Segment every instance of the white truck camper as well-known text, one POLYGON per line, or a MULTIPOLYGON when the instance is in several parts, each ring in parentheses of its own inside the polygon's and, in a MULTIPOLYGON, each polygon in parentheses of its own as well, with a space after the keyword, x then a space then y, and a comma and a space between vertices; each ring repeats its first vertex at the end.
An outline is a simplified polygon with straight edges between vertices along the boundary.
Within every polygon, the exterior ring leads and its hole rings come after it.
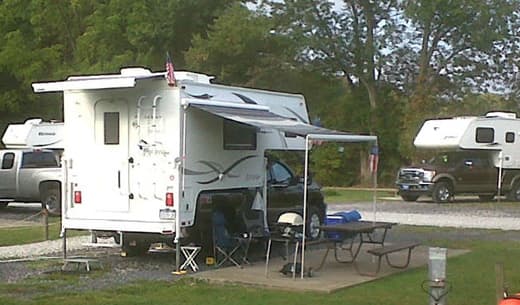
POLYGON ((63 122, 53 122, 55 121, 46 122, 39 118, 29 119, 22 124, 17 123, 9 124, 2 138, 2 141, 6 148, 13 149, 46 149, 63 150, 63 129, 64 125, 63 122))
POLYGON ((520 121, 514 113, 504 112, 490 112, 483 116, 465 116, 441 119, 433 119, 425 121, 414 140, 414 144, 417 148, 451 150, 487 150, 493 152, 493 158, 495 167, 500 167, 508 169, 520 169, 520 121))
POLYGON ((265 179, 265 164, 264 153, 266 149, 306 150, 310 134, 315 140, 320 135, 334 139, 343 137, 346 142, 376 141, 376 136, 359 136, 330 130, 310 125, 305 101, 302 95, 282 93, 212 84, 210 76, 189 72, 175 72, 176 84, 172 86, 165 80, 166 72, 152 72, 143 68, 124 68, 117 74, 69 77, 66 81, 33 83, 35 93, 50 92, 63 92, 64 104, 64 154, 62 158, 65 180, 63 189, 62 230, 77 229, 160 235, 178 243, 182 235, 182 228, 194 225, 197 199, 201 191, 241 188, 263 188, 265 179))

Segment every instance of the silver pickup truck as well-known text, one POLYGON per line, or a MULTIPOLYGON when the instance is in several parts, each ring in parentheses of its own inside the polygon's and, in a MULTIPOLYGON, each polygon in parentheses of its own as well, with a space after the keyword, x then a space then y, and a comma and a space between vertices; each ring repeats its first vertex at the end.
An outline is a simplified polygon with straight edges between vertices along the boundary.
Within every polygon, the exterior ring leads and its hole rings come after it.
POLYGON ((19 150, 0 150, 0 207, 6 207, 9 202, 42 202, 42 207, 46 207, 50 214, 59 215, 61 212, 61 182, 62 174, 60 166, 59 158, 56 152, 51 150, 19 150))

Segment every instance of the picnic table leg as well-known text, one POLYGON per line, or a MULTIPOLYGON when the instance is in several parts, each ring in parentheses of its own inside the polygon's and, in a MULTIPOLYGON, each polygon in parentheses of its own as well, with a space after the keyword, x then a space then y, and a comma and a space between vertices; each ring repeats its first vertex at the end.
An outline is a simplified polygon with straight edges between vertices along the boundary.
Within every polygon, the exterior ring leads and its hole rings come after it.
POLYGON ((396 268, 403 269, 407 268, 410 262, 411 258, 411 253, 413 249, 413 247, 409 247, 411 248, 408 248, 408 254, 407 259, 405 263, 405 264, 400 265, 391 263, 390 259, 389 258, 387 253, 385 256, 385 258, 389 266, 396 268))
POLYGON ((364 242, 363 238, 361 233, 355 235, 351 238, 349 247, 341 247, 342 250, 347 250, 350 254, 351 258, 347 260, 343 260, 339 258, 338 251, 338 247, 334 247, 335 258, 337 262, 344 263, 350 263, 354 262, 358 255, 364 242), (360 241, 356 248, 354 252, 353 250, 355 241, 357 236, 359 236, 360 241))

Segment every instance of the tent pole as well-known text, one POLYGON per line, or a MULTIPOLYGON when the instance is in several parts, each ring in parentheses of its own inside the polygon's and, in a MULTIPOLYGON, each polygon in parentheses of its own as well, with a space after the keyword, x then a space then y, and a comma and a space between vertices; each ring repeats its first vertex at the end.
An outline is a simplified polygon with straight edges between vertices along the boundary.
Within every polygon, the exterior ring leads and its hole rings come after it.
POLYGON ((301 263, 301 278, 304 279, 305 254, 306 232, 307 205, 308 180, 309 153, 309 135, 307 135, 305 139, 305 156, 304 177, 304 181, 303 216, 303 231, 302 240, 301 263))

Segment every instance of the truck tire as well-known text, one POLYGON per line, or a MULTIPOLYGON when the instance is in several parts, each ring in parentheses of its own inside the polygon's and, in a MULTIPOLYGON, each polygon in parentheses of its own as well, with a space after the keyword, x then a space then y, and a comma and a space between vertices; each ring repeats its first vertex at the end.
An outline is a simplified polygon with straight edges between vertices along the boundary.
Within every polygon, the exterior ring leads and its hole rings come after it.
POLYGON ((312 240, 317 239, 321 237, 321 231, 318 227, 322 225, 322 221, 323 217, 320 214, 316 208, 310 208, 307 217, 306 229, 307 233, 306 236, 310 239, 312 240))
POLYGON ((46 208, 50 215, 61 215, 61 191, 59 186, 52 186, 42 188, 41 193, 41 200, 42 208, 46 208))
POLYGON ((407 202, 413 202, 418 201, 416 200, 420 197, 418 195, 402 194, 400 195, 403 200, 407 202))
POLYGON ((507 196, 509 200, 518 202, 519 200, 520 202, 520 182, 516 182, 510 191, 507 196))
POLYGON ((440 181, 440 182, 435 183, 434 188, 433 186, 432 197, 433 201, 437 203, 446 203, 452 200, 453 194, 452 188, 449 182, 444 181, 440 181))

